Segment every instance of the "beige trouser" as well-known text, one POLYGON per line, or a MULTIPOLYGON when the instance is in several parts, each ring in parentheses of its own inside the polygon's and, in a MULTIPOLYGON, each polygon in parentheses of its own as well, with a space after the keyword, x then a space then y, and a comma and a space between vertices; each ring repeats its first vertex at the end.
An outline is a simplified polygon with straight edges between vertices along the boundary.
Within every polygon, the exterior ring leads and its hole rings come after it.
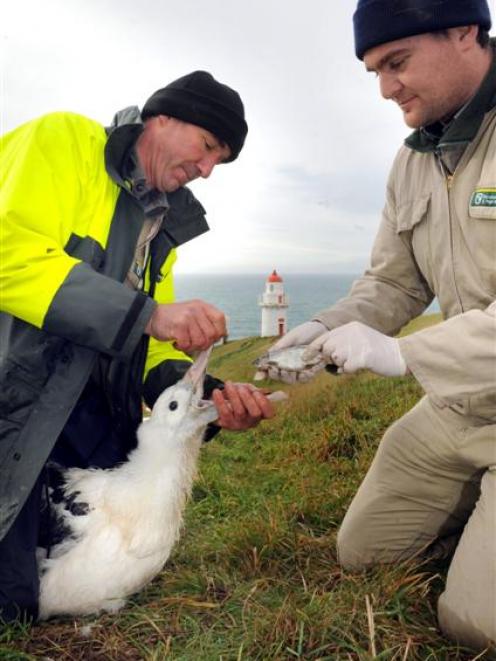
POLYGON ((412 410, 390 427, 383 438, 373 462, 346 515, 338 535, 338 555, 343 567, 353 569, 363 568, 379 562, 387 563, 412 557, 426 551, 437 556, 448 555, 458 541, 448 573, 445 591, 439 599, 438 612, 440 627, 449 636, 462 644, 482 649, 491 641, 496 641, 496 425, 481 419, 463 416, 449 409, 439 409, 425 396, 412 410))

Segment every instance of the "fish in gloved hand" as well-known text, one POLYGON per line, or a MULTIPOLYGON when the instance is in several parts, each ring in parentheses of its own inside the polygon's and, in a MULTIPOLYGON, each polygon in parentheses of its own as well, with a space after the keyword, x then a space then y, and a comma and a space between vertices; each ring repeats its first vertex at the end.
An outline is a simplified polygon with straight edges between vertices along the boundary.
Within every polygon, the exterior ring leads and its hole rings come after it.
POLYGON ((325 368, 328 372, 336 373, 337 369, 335 365, 329 363, 329 359, 319 352, 307 352, 309 345, 294 345, 286 348, 270 350, 259 357, 253 363, 257 368, 257 372, 254 376, 254 380, 261 380, 267 378, 271 378, 288 383, 305 383, 309 381, 318 373, 325 368))

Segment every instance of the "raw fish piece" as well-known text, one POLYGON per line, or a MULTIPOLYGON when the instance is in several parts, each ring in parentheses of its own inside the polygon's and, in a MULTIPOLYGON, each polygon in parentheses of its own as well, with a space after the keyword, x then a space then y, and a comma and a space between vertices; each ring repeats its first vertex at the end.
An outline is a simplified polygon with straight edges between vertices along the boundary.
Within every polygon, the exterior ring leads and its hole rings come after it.
POLYGON ((297 345, 283 349, 271 351, 270 350, 255 360, 253 364, 260 370, 266 370, 272 367, 286 371, 299 373, 312 368, 315 371, 326 366, 326 361, 322 354, 317 353, 310 358, 303 358, 303 354, 309 345, 297 345))

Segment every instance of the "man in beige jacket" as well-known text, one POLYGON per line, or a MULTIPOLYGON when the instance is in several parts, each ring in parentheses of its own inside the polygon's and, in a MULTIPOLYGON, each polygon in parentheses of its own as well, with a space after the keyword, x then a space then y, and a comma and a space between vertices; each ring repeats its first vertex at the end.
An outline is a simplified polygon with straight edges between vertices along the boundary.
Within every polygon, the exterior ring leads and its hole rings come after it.
MULTIPOLYGON (((356 54, 378 78, 382 96, 399 104, 406 124, 415 130, 397 154, 390 176, 382 222, 373 249, 370 268, 355 282, 348 297, 287 334, 275 347, 311 343, 312 350, 319 350, 343 372, 352 373, 364 367, 387 377, 412 373, 426 391, 422 400, 387 431, 368 473, 350 507, 338 535, 339 560, 345 568, 360 569, 381 562, 393 562, 428 552, 438 556, 454 554, 438 607, 440 627, 449 636, 469 646, 483 648, 496 638, 496 131, 496 64, 494 46, 489 40, 490 16, 486 0, 360 0, 354 16, 356 54), (445 320, 435 326, 397 340, 393 337, 407 322, 422 313, 436 295, 445 320)), ((290 375, 271 370, 268 376, 289 380, 290 375)))

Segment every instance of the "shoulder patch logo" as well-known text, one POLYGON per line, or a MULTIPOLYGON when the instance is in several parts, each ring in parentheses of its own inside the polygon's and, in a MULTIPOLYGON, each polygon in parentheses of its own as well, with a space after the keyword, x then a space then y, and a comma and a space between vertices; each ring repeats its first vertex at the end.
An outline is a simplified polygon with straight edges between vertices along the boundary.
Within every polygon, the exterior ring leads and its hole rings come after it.
POLYGON ((481 189, 476 189, 472 195, 470 203, 470 207, 496 207, 496 188, 479 188, 481 189))

